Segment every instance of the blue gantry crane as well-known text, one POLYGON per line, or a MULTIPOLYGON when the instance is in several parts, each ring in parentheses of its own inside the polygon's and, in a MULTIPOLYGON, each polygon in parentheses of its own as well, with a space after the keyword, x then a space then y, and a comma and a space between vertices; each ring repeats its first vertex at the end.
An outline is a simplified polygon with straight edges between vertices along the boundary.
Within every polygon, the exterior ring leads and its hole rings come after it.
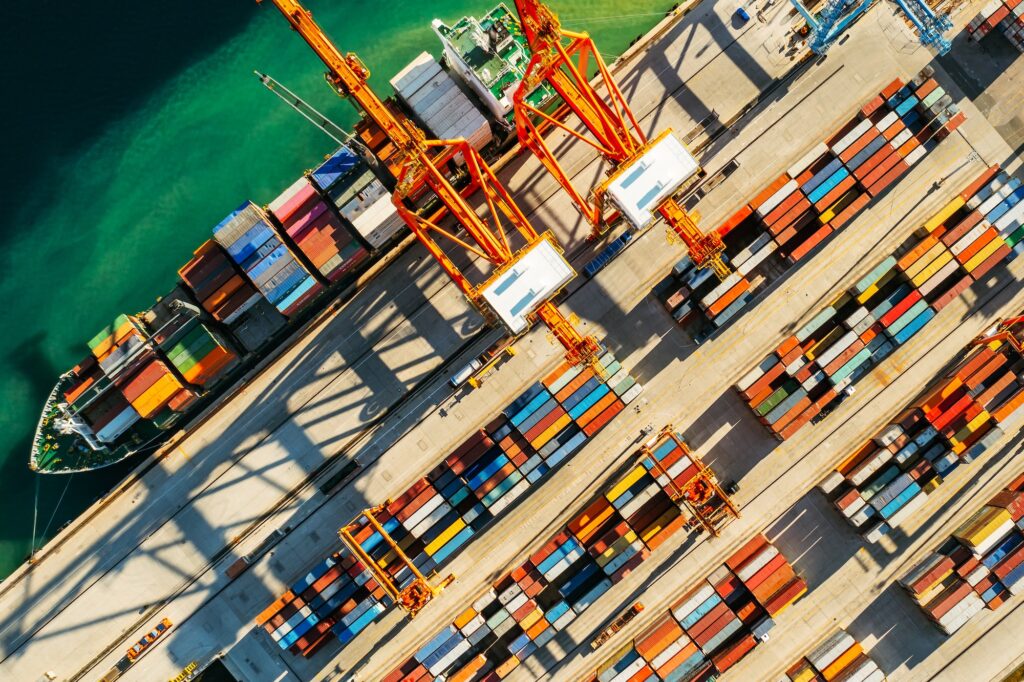
MULTIPOLYGON (((820 13, 816 16, 811 13, 800 0, 790 0, 793 5, 806 21, 810 30, 808 38, 808 47, 816 54, 823 54, 844 34, 848 27, 868 9, 874 0, 828 0, 820 13)), ((927 4, 926 0, 893 0, 918 31, 920 43, 933 49, 939 54, 944 54, 949 51, 952 43, 942 34, 952 28, 952 22, 947 15, 938 13, 927 4)))

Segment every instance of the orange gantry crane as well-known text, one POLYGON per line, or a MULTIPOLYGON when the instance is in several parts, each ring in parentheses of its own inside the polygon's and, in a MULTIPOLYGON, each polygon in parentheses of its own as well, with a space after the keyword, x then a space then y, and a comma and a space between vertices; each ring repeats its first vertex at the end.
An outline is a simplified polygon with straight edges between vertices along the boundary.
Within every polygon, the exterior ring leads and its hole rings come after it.
POLYGON ((972 341, 972 345, 982 345, 997 341, 1005 341, 1020 354, 1024 355, 1024 344, 1018 334, 1024 331, 1024 316, 1017 316, 1000 321, 993 332, 989 334, 983 334, 972 341))
MULTIPOLYGON (((608 70, 592 39, 587 35, 562 28, 554 12, 538 0, 514 0, 523 30, 532 51, 532 56, 522 81, 513 97, 515 121, 520 142, 532 151, 570 196, 592 228, 592 236, 597 237, 605 231, 605 199, 609 191, 624 190, 624 185, 635 181, 639 169, 649 164, 638 163, 657 147, 667 156, 686 157, 693 167, 690 177, 698 170, 696 162, 668 129, 649 142, 626 100, 608 70), (613 167, 610 177, 592 191, 590 201, 573 184, 570 177, 542 137, 537 121, 546 122, 596 149, 613 167), (525 97, 544 81, 549 83, 590 133, 589 137, 531 105, 525 97), (608 98, 602 96, 587 77, 592 68, 596 70, 608 98)), ((657 193, 656 209, 666 221, 672 233, 686 243, 695 266, 712 268, 721 280, 731 272, 722 259, 724 244, 716 231, 703 235, 692 217, 672 196, 686 179, 669 176, 655 177, 645 184, 646 192, 657 193)), ((655 176, 659 174, 656 163, 651 165, 655 176)), ((649 210, 639 214, 645 220, 649 210)))
MULTIPOLYGON (((271 0, 328 68, 327 78, 341 96, 348 97, 382 130, 399 152, 400 170, 393 200, 405 222, 471 302, 491 319, 495 313, 507 323, 490 294, 505 274, 523 263, 523 271, 515 273, 515 278, 537 274, 535 263, 545 259, 538 256, 527 262, 527 256, 539 247, 549 263, 551 251, 561 252, 550 232, 538 233, 480 155, 464 139, 430 140, 411 119, 397 117, 368 86, 369 71, 354 53, 342 54, 313 19, 311 13, 294 0, 271 0), (460 194, 441 170, 442 165, 461 154, 472 183, 483 193, 489 219, 481 218, 460 194), (436 196, 466 234, 466 238, 452 232, 416 212, 408 206, 410 197, 425 186, 436 196), (437 238, 491 265, 489 276, 483 283, 473 284, 442 247, 437 238), (513 229, 506 229, 503 220, 513 229)), ((530 310, 530 317, 542 321, 565 349, 567 359, 576 364, 594 363, 601 349, 593 337, 581 335, 548 297, 530 310)))
MULTIPOLYGON (((497 317, 515 334, 524 331, 528 321, 541 320, 565 349, 566 359, 577 364, 596 364, 602 349, 592 336, 583 336, 550 300, 574 274, 550 233, 538 234, 481 156, 463 139, 429 140, 413 121, 396 114, 381 101, 368 85, 369 71, 354 53, 342 54, 313 20, 311 13, 294 0, 271 0, 327 67, 327 79, 342 97, 350 97, 369 119, 378 125, 399 152, 399 170, 393 200, 404 221, 475 307, 490 319, 497 317), (482 192, 487 219, 480 217, 449 180, 441 168, 461 153, 471 182, 482 192), (412 209, 412 199, 425 188, 432 192, 466 235, 453 233, 412 209), (452 248, 490 265, 484 282, 475 285, 441 246, 440 237, 452 248)), ((379 580, 386 593, 412 617, 452 580, 451 576, 433 584, 413 564, 376 518, 386 504, 366 510, 338 532, 342 540, 379 580), (366 526, 379 533, 398 561, 407 567, 414 580, 401 586, 361 548, 353 532, 366 526)))

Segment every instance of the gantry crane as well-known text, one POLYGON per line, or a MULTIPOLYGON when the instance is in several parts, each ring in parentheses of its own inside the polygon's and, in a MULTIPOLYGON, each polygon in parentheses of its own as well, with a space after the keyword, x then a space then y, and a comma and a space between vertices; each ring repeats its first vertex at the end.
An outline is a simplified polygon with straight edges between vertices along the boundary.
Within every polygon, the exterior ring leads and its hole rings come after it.
MULTIPOLYGON (((825 54, 857 19, 868 10, 874 0, 827 0, 819 14, 815 15, 803 4, 802 0, 790 0, 794 7, 806 21, 809 29, 808 46, 813 53, 820 55, 825 54)), ((951 48, 951 42, 943 34, 954 26, 947 14, 937 12, 924 0, 894 0, 897 6, 916 28, 921 44, 934 49, 940 55, 946 54, 951 48)))
MULTIPOLYGON (((514 113, 517 131, 521 143, 532 151, 570 196, 592 228, 595 238, 605 231, 605 198, 611 184, 641 164, 635 164, 659 143, 674 138, 669 129, 650 142, 641 129, 633 112, 608 70, 592 39, 587 34, 564 30, 553 11, 538 0, 514 0, 523 31, 533 53, 523 79, 514 95, 514 113), (590 201, 579 191, 544 140, 538 127, 537 120, 549 123, 600 152, 614 166, 610 177, 592 191, 590 201), (545 80, 551 85, 589 132, 591 137, 581 134, 563 121, 559 121, 530 104, 526 96, 545 80), (606 92, 607 101, 590 81, 587 74, 595 67, 606 92)), ((668 195, 658 203, 657 210, 665 219, 671 231, 685 243, 696 267, 711 267, 721 280, 728 276, 729 270, 721 258, 725 246, 716 231, 703 235, 692 217, 671 195, 679 186, 669 180, 668 195)), ((689 155, 678 142, 679 149, 689 155)))
POLYGON ((668 495, 678 506, 688 508, 697 524, 714 536, 720 536, 721 528, 731 519, 739 517, 739 511, 726 492, 721 488, 715 475, 678 435, 671 424, 664 427, 660 434, 652 442, 642 445, 639 452, 639 460, 648 468, 656 479, 664 475, 666 483, 663 487, 668 495), (654 450, 667 440, 670 440, 687 455, 698 471, 682 488, 674 483, 668 472, 654 455, 654 450))
POLYGON ((971 345, 984 345, 994 341, 999 341, 1009 343, 1012 348, 1019 354, 1024 355, 1024 343, 1020 339, 1018 332, 1023 331, 1022 326, 1024 323, 1024 316, 1017 316, 1000 321, 993 332, 989 334, 984 334, 973 340, 971 345))
MULTIPOLYGON (((592 336, 583 336, 550 300, 573 274, 550 233, 538 234, 481 156, 464 139, 430 140, 410 118, 399 117, 380 100, 368 85, 369 71, 354 53, 342 54, 314 21, 310 12, 295 0, 272 0, 275 6, 327 66, 326 78, 342 97, 349 97, 385 134, 398 151, 400 164, 393 200, 404 221, 475 307, 489 318, 497 316, 507 323, 490 296, 497 289, 513 288, 517 280, 528 280, 538 272, 536 254, 540 254, 540 268, 560 259, 550 268, 564 274, 562 279, 551 278, 544 284, 553 289, 549 296, 524 313, 519 302, 514 307, 518 319, 541 320, 565 349, 566 359, 575 364, 596 364, 602 349, 592 336), (461 153, 472 182, 482 191, 490 221, 480 217, 441 171, 441 167, 461 153), (411 197, 427 187, 465 232, 466 238, 451 232, 411 209, 411 197), (434 237, 443 237, 448 243, 490 265, 490 274, 483 283, 473 284, 434 237), (504 228, 503 219, 515 230, 511 234, 504 228)), ((399 556, 416 578, 403 589, 389 581, 383 586, 412 616, 445 585, 430 585, 402 552, 399 556)), ((347 526, 339 534, 356 556, 363 554, 347 526)), ((376 527, 376 508, 360 514, 376 527)), ((385 532, 384 539, 391 547, 398 547, 385 532)))
MULTIPOLYGON (((549 233, 538 234, 481 156, 464 140, 432 140, 409 118, 398 119, 368 86, 369 71, 355 54, 342 55, 313 20, 311 13, 294 0, 272 0, 275 5, 328 67, 327 78, 342 96, 350 97, 383 131, 400 153, 401 167, 393 199, 398 211, 414 233, 474 305, 489 315, 483 293, 489 283, 519 262, 526 251, 544 241, 555 243, 549 233), (466 170, 485 198, 491 221, 481 218, 458 192, 439 168, 460 153, 465 160, 466 170), (407 198, 425 186, 434 193, 469 237, 467 241, 418 214, 407 205, 407 198), (475 286, 441 247, 435 235, 492 265, 490 279, 475 286), (518 248, 514 247, 502 222, 502 217, 513 227, 521 242, 518 248)), ((595 338, 582 336, 548 299, 536 307, 532 316, 545 323, 565 349, 567 359, 576 364, 593 362, 600 350, 595 338)))

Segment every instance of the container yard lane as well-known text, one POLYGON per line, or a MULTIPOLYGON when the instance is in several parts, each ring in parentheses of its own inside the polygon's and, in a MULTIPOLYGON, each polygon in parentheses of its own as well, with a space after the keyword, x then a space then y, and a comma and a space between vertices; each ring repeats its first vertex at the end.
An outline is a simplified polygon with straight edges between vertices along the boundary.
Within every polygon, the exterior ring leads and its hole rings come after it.
MULTIPOLYGON (((641 593, 653 575, 670 575, 645 602, 650 608, 713 568, 714 561, 783 512, 824 472, 831 454, 816 429, 808 429, 761 461, 749 462, 749 453, 767 453, 767 437, 727 387, 836 286, 857 273, 866 252, 887 254, 941 198, 928 193, 935 176, 953 174, 952 184, 1009 154, 977 111, 967 106, 968 124, 931 154, 901 184, 774 291, 746 319, 694 353, 646 292, 679 256, 653 230, 569 299, 595 332, 607 334, 618 355, 649 387, 639 416, 627 411, 526 503, 512 510, 451 566, 460 579, 411 624, 392 612, 343 652, 329 648, 308 662, 279 652, 251 620, 303 571, 337 545, 335 529, 357 510, 403 489, 555 362, 557 353, 537 331, 522 341, 523 351, 470 398, 436 403, 443 377, 430 380, 418 398, 400 406, 374 438, 358 440, 368 424, 467 342, 479 323, 460 296, 413 249, 317 331, 302 340, 134 486, 0 596, 2 660, 0 674, 11 679, 36 679, 51 668, 59 678, 99 677, 159 618, 168 617, 178 626, 132 670, 131 679, 171 678, 190 661, 226 652, 228 666, 243 679, 312 678, 330 670, 351 671, 358 661, 357 679, 374 679, 449 622, 485 585, 564 518, 648 422, 677 422, 723 475, 744 474, 744 516, 720 541, 700 544, 684 568, 663 572, 678 548, 663 550, 548 646, 567 652, 559 674, 587 669, 577 647, 634 590, 641 593), (327 457, 347 447, 367 468, 343 493, 327 498, 302 485, 327 457), (292 530, 268 555, 232 583, 223 569, 280 526, 292 530), (264 523, 227 557, 221 553, 236 537, 261 519, 264 523), (973 147, 983 159, 964 163, 973 147)), ((700 206, 709 224, 728 215, 896 75, 916 74, 929 56, 896 50, 872 20, 881 8, 855 26, 849 41, 744 122, 735 136, 716 142, 706 163, 711 173, 735 156, 741 167, 700 206)), ((770 23, 733 28, 730 5, 704 3, 626 66, 624 84, 646 126, 689 131, 711 111, 728 121, 790 65, 775 52, 786 12, 773 13, 770 23)), ((868 385, 849 401, 857 416, 845 427, 845 443, 879 425, 865 405, 871 397, 895 405, 910 392, 919 372, 932 371, 995 316, 1021 309, 1022 300, 1003 293, 972 317, 973 298, 948 306, 927 331, 887 362, 893 377, 908 366, 912 371, 888 387, 868 385)), ((563 217, 574 214, 531 158, 507 169, 511 189, 526 188, 524 202, 568 244, 584 234, 582 224, 567 225, 563 217)), ((596 177, 599 168, 572 145, 566 145, 580 180, 596 177)), ((535 662, 514 674, 531 680, 544 671, 535 662)))

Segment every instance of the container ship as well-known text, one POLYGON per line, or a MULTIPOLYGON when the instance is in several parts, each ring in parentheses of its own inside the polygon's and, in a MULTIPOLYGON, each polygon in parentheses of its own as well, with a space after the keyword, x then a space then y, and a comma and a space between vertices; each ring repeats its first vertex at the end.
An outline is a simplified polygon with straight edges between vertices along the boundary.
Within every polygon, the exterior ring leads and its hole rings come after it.
MULTIPOLYGON (((395 182, 395 150, 370 120, 363 118, 355 125, 354 144, 341 147, 314 169, 305 173, 265 206, 246 200, 212 229, 212 235, 178 271, 179 281, 147 311, 120 315, 88 341, 85 359, 60 376, 45 402, 34 434, 29 465, 39 473, 73 473, 109 466, 137 453, 155 450, 173 430, 182 428, 190 418, 228 396, 240 377, 401 240, 408 233, 387 189, 395 182)), ((479 151, 495 157, 515 144, 511 121, 511 95, 523 74, 530 55, 517 18, 501 3, 481 18, 464 17, 450 28, 438 20, 433 25, 442 45, 444 64, 424 51, 390 80, 396 96, 385 104, 413 117, 438 139, 463 138, 479 151)), ((553 90, 541 88, 531 95, 533 105, 545 109, 555 100, 553 90)), ((455 158, 450 172, 457 178, 462 158, 455 158)))

